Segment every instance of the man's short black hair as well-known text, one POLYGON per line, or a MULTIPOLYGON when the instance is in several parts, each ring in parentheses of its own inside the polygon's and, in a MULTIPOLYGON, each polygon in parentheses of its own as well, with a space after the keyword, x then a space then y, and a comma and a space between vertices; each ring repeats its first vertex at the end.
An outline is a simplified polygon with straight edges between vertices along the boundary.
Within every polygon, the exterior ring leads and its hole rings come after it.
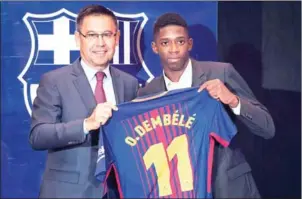
POLYGON ((89 16, 93 16, 104 15, 111 17, 117 27, 117 19, 113 12, 107 8, 103 6, 99 5, 89 5, 81 9, 78 15, 76 21, 77 25, 77 29, 78 31, 81 26, 85 17, 89 16))
POLYGON ((175 13, 166 13, 162 15, 156 20, 156 21, 154 25, 153 32, 153 36, 155 37, 156 35, 160 30, 162 28, 169 25, 176 25, 184 27, 188 32, 188 26, 186 22, 179 14, 175 13))

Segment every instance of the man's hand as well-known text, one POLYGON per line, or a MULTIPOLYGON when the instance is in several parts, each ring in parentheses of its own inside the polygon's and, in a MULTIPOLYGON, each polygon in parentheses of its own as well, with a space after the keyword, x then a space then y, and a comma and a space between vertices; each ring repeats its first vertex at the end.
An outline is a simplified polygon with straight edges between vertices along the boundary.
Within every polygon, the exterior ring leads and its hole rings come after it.
POLYGON ((198 92, 200 92, 204 89, 207 89, 210 95, 211 96, 215 99, 219 100, 223 103, 228 105, 232 108, 236 108, 239 102, 239 101, 238 97, 231 92, 230 91, 224 84, 221 80, 217 79, 213 79, 215 80, 210 80, 201 85, 199 89, 198 88, 198 92))
POLYGON ((103 126, 112 115, 112 110, 114 110, 115 111, 119 109, 116 106, 109 102, 107 102, 98 104, 97 105, 93 112, 89 117, 85 119, 85 126, 87 131, 98 129, 102 124, 103 126))

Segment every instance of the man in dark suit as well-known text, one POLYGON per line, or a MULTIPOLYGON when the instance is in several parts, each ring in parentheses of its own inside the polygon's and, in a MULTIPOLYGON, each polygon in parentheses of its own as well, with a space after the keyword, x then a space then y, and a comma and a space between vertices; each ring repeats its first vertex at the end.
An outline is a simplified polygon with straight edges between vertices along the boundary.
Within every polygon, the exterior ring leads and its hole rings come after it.
POLYGON ((101 126, 110 118, 113 110, 117 110, 116 104, 131 100, 137 95, 138 83, 135 78, 119 70, 109 66, 109 62, 112 60, 120 35, 117 24, 117 20, 113 12, 102 6, 98 5, 91 5, 82 9, 78 15, 77 20, 77 30, 75 33, 76 42, 80 49, 80 58, 70 65, 61 68, 47 73, 42 76, 39 87, 37 91, 37 96, 33 104, 32 121, 29 140, 33 149, 38 150, 48 150, 46 166, 40 191, 40 198, 101 198, 103 194, 103 188, 100 182, 95 179, 94 175, 98 151, 98 134, 102 132, 101 126))
MULTIPOLYGON (((191 87, 200 86, 200 91, 206 88, 211 96, 223 103, 230 116, 236 122, 237 119, 244 123, 253 133, 266 139, 274 137, 275 128, 272 118, 265 107, 255 98, 252 92, 244 80, 236 71, 231 64, 215 62, 201 62, 193 60, 189 56, 189 52, 192 48, 193 44, 193 40, 189 37, 187 24, 181 16, 175 13, 166 13, 158 18, 154 26, 154 40, 152 43, 152 48, 155 53, 159 55, 163 68, 163 75, 155 78, 143 88, 139 89, 138 95, 141 96, 168 90, 191 87)), ((251 173, 251 168, 240 151, 229 148, 224 148, 218 145, 215 146, 213 177, 213 194, 214 198, 259 198, 260 196, 251 173)))

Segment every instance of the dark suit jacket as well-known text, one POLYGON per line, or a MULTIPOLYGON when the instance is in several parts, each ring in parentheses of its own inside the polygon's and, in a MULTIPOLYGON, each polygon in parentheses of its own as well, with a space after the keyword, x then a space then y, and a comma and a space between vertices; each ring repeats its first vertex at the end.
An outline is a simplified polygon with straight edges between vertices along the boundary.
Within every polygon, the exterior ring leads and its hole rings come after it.
MULTIPOLYGON (((275 128, 272 118, 265 107, 261 103, 257 101, 247 84, 234 68, 231 64, 215 62, 199 62, 192 59, 193 75, 193 82, 192 86, 198 86, 207 81, 213 79, 219 79, 224 82, 227 87, 240 98, 241 108, 239 117, 234 115, 228 106, 225 107, 232 119, 240 119, 253 133, 266 139, 274 137, 275 128)), ((240 151, 229 148, 224 148, 216 143, 214 157, 213 180, 213 196, 216 198, 255 198, 260 196, 251 173, 251 168, 240 151)), ((138 96, 142 96, 159 92, 165 91, 166 88, 163 76, 159 76, 154 79, 143 88, 139 89, 138 96)))
MULTIPOLYGON (((44 198, 101 198, 103 192, 103 188, 94 176, 98 147, 97 148, 99 131, 92 132, 85 136, 83 130, 83 120, 90 115, 96 106, 94 95, 79 60, 79 59, 72 64, 47 73, 42 76, 39 87, 37 91, 37 96, 33 103, 32 120, 29 140, 33 149, 38 150, 48 150, 46 166, 39 197, 44 198)), ((135 98, 138 87, 138 83, 135 78, 115 68, 110 67, 115 95, 117 103, 129 101, 135 98)))

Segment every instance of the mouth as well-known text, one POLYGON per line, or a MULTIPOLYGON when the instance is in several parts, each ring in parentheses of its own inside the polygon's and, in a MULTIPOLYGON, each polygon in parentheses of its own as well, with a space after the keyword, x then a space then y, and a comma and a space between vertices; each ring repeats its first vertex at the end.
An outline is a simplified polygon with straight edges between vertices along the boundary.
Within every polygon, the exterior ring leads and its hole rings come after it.
POLYGON ((180 58, 168 58, 168 61, 171 62, 176 62, 180 60, 180 58))
POLYGON ((108 52, 104 50, 100 50, 102 51, 92 51, 92 53, 98 56, 103 56, 108 52))

